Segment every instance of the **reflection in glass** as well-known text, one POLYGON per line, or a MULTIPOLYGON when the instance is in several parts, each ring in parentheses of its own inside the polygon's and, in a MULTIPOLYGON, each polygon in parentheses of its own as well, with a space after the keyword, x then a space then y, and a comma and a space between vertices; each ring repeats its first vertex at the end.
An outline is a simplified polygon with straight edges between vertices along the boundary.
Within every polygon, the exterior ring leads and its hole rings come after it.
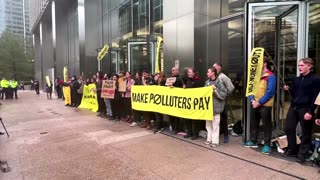
POLYGON ((320 70, 320 65, 319 67, 320 61, 320 45, 319 47, 320 39, 320 4, 318 3, 311 3, 309 9, 309 28, 308 47, 308 56, 314 60, 315 62, 315 72, 319 74, 320 70))

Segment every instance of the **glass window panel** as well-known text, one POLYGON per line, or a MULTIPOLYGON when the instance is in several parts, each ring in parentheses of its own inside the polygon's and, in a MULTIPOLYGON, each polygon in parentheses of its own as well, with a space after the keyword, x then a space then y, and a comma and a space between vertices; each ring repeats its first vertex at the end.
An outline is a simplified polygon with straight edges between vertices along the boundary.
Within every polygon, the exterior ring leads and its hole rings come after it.
POLYGON ((226 16, 229 15, 236 13, 242 12, 244 11, 244 7, 246 0, 221 0, 222 10, 222 16, 226 16))

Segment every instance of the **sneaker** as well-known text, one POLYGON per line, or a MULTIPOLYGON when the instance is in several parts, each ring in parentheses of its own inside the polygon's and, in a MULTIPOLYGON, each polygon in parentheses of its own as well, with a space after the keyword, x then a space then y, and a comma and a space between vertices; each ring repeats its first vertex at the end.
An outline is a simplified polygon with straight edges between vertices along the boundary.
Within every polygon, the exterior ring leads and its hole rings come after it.
POLYGON ((211 144, 209 145, 213 148, 215 148, 219 145, 217 144, 213 143, 215 144, 211 144))
POLYGON ((130 127, 134 127, 139 125, 135 122, 133 122, 130 126, 130 127))
POLYGON ((229 143, 229 135, 224 135, 224 143, 229 143))
POLYGON ((204 144, 206 145, 210 145, 211 143, 211 141, 205 141, 204 144))
POLYGON ((270 154, 271 150, 271 148, 270 147, 265 145, 266 146, 263 146, 261 153, 264 154, 270 154))
POLYGON ((259 146, 251 141, 249 141, 245 143, 242 145, 245 147, 255 148, 259 148, 257 147, 259 146))

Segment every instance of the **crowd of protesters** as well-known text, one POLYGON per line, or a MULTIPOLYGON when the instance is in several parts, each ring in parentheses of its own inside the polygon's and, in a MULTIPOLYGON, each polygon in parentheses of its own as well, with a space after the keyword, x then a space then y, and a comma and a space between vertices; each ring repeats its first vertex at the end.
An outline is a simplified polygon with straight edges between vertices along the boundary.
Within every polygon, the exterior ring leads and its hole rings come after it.
MULTIPOLYGON (((62 90, 64 86, 70 86, 71 90, 71 103, 66 106, 77 107, 80 105, 83 91, 83 86, 94 83, 97 87, 94 90, 97 95, 98 103, 99 107, 97 116, 117 122, 122 121, 128 122, 130 127, 139 127, 159 133, 167 129, 173 134, 177 134, 183 132, 185 138, 198 139, 200 130, 207 130, 207 138, 203 143, 209 146, 216 147, 220 144, 219 138, 222 133, 224 143, 229 143, 229 135, 226 110, 225 105, 226 99, 232 94, 234 87, 229 77, 222 73, 222 66, 219 62, 215 64, 207 70, 207 78, 202 80, 194 68, 185 68, 184 72, 180 73, 178 68, 174 67, 171 70, 171 75, 168 77, 162 72, 153 74, 146 70, 134 73, 122 71, 116 74, 106 74, 99 71, 90 78, 86 78, 73 76, 67 82, 57 79, 54 84, 58 98, 64 98, 62 90), (206 121, 186 119, 154 112, 133 110, 131 106, 131 87, 134 85, 153 86, 167 86, 171 88, 196 88, 210 86, 213 88, 213 97, 214 107, 213 109, 214 119, 206 121), (113 80, 115 85, 115 93, 113 99, 101 98, 101 91, 104 80, 113 80), (125 82, 126 88, 125 92, 119 92, 119 84, 125 82), (165 83, 167 78, 176 78, 174 83, 169 84, 165 83)), ((287 151, 282 155, 290 157, 297 157, 297 162, 302 163, 308 158, 308 151, 311 147, 313 122, 310 120, 315 120, 317 125, 320 125, 320 109, 315 113, 317 107, 314 102, 319 92, 320 83, 319 79, 313 72, 313 60, 308 57, 299 61, 298 68, 301 75, 294 79, 292 87, 284 86, 283 89, 289 92, 291 96, 291 105, 288 112, 287 118, 286 133, 288 140, 288 146, 287 151), (296 128, 299 121, 302 129, 301 143, 299 147, 296 143, 296 128)), ((248 97, 251 103, 250 110, 250 139, 243 144, 244 147, 257 148, 260 123, 262 120, 264 135, 262 153, 267 154, 271 153, 272 125, 272 108, 274 104, 274 99, 276 91, 276 73, 272 72, 271 67, 272 63, 265 57, 258 89, 255 94, 248 97)), ((52 88, 47 87, 49 93, 48 98, 51 98, 52 88)))

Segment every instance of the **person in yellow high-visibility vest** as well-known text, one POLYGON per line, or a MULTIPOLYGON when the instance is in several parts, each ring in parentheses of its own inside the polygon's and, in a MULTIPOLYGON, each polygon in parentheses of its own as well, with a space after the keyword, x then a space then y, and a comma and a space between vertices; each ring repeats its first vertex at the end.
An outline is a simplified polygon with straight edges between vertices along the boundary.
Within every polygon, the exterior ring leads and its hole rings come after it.
POLYGON ((4 78, 1 80, 1 84, 2 90, 1 97, 2 101, 5 97, 6 100, 8 98, 7 91, 9 85, 7 80, 4 78))
POLYGON ((16 100, 17 98, 18 100, 17 92, 18 82, 14 80, 13 79, 11 83, 12 93, 12 100, 14 95, 16 100))

